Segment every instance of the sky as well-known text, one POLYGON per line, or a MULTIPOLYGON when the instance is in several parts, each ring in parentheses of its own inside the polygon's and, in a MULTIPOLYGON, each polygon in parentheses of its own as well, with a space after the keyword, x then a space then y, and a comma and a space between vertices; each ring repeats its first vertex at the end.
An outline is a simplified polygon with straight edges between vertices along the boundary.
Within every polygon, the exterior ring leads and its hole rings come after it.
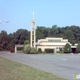
POLYGON ((0 0, 0 20, 1 22, 0 27, 0 31, 4 30, 8 32, 6 33, 11 33, 15 32, 19 29, 26 29, 30 31, 30 22, 33 18, 33 15, 31 14, 33 11, 33 9, 35 13, 36 13, 34 17, 34 18, 36 22, 36 26, 41 26, 50 27, 50 29, 53 25, 57 25, 59 27, 71 26, 72 25, 80 26, 80 0, 0 0), (6 23, 6 20, 10 21, 8 22, 10 23, 6 23))

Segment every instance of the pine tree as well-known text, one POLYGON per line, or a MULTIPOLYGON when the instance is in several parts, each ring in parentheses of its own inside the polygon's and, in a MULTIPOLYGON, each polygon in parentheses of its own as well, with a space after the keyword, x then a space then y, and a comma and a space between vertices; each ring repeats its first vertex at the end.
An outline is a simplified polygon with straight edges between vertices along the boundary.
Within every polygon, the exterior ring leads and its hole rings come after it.
POLYGON ((64 53, 71 53, 72 51, 70 44, 67 43, 64 48, 64 53))

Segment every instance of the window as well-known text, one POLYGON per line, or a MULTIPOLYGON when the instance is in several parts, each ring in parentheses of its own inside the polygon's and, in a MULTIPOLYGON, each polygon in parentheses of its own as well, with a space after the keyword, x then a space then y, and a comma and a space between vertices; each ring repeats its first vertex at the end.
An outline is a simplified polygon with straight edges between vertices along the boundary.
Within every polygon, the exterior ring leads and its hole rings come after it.
POLYGON ((52 39, 54 40, 49 39, 48 42, 61 42, 61 40, 56 40, 52 39))

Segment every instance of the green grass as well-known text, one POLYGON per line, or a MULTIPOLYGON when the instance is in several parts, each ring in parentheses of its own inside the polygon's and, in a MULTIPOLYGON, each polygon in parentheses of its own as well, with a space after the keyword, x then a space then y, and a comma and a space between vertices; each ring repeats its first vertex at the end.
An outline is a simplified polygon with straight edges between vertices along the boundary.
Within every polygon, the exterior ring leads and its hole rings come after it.
POLYGON ((0 80, 66 80, 68 79, 64 79, 59 77, 46 72, 35 69, 28 66, 24 65, 20 63, 15 62, 4 58, 0 57, 0 80))

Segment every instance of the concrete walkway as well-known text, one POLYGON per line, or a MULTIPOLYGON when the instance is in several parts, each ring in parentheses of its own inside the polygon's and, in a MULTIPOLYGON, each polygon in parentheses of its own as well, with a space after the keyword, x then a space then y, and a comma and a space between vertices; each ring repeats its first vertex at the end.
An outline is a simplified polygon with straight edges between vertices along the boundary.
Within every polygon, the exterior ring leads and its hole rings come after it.
POLYGON ((61 54, 63 55, 59 54, 61 55, 57 54, 56 55, 52 54, 28 54, 18 53, 16 54, 12 53, 10 54, 6 53, 8 54, 4 53, 0 53, 0 57, 1 56, 8 59, 18 62, 25 64, 38 69, 43 70, 47 72, 51 72, 49 73, 55 74, 62 77, 67 78, 70 80, 76 80, 74 78, 74 74, 80 74, 80 54, 72 54, 74 55, 68 54, 61 54))

